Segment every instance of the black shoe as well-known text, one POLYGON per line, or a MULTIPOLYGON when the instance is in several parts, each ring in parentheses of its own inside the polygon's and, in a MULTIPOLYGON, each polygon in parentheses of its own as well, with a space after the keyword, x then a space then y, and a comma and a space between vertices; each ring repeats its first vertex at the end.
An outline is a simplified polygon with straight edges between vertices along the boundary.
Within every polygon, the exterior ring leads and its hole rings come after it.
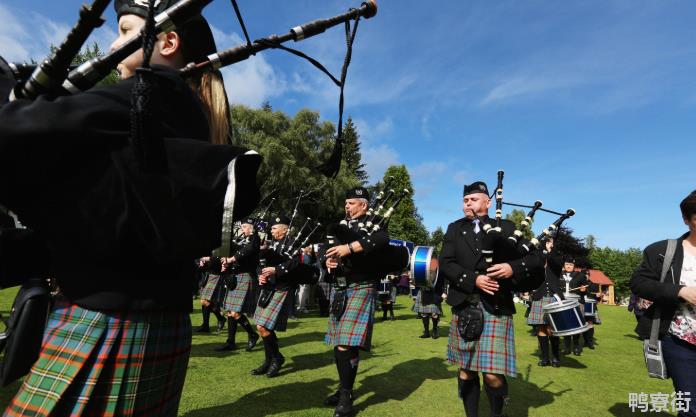
POLYGON ((353 415, 354 411, 352 404, 353 403, 352 394, 351 390, 343 389, 339 389, 339 400, 334 413, 334 417, 348 417, 353 415))
POLYGON ((226 320, 222 319, 224 320, 218 320, 217 327, 217 331, 221 331, 223 330, 225 326, 226 320))
POLYGON ((196 332, 199 333, 210 333, 210 329, 208 325, 202 325, 196 329, 196 332))
POLYGON ((249 337, 246 348, 244 349, 248 352, 250 352, 256 345, 260 337, 257 333, 252 333, 249 337))
POLYGON ((551 366, 556 368, 560 367, 560 363, 559 360, 555 359, 552 359, 551 362, 551 366))
POLYGON ((390 320, 392 321, 395 321, 395 317, 393 316, 392 315, 390 320))
POLYGON ((269 367, 266 373, 267 378, 272 378, 278 376, 283 364, 284 364, 284 357, 281 356, 280 358, 276 358, 272 359, 269 367))
POLYGON ((545 367, 550 365, 550 364, 549 360, 545 359, 543 359, 538 362, 538 366, 545 367))
POLYGON ((591 344, 590 344, 587 346, 590 350, 594 350, 595 349, 595 345, 593 343, 591 344))
POLYGON ((254 376, 266 374, 270 366, 270 362, 264 362, 261 366, 251 371, 251 375, 256 375, 254 376))
POLYGON ((420 337, 419 335, 419 338, 426 339, 426 338, 430 338, 431 336, 429 331, 425 331, 420 337))
MULTIPOLYGON (((324 405, 327 406, 335 407, 339 404, 340 394, 340 390, 337 390, 332 394, 325 399, 324 401, 324 405)), ((352 398, 352 393, 351 395, 351 400, 352 398)))
POLYGON ((434 328, 432 332, 432 338, 434 339, 438 339, 439 337, 438 329, 436 328, 434 328))
POLYGON ((227 342, 226 344, 222 346, 215 349, 217 351, 229 351, 236 350, 237 348, 236 344, 234 343, 227 342))
POLYGON ((576 356, 580 356, 582 352, 581 349, 577 348, 573 350, 573 354, 576 356))

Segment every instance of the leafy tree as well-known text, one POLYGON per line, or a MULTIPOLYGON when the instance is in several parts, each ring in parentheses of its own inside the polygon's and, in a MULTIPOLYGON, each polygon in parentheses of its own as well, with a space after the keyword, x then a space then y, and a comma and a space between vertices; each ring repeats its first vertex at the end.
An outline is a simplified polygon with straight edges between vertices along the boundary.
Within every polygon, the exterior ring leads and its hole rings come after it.
POLYGON ((438 253, 441 252, 443 243, 444 241, 445 234, 442 228, 438 226, 431 234, 430 236, 430 240, 429 245, 435 247, 438 253))
POLYGON ((620 298, 630 295, 629 281, 634 271, 640 264, 642 260, 642 254, 640 250, 636 248, 632 248, 625 250, 612 249, 607 247, 601 248, 595 247, 589 253, 589 259, 595 269, 603 271, 615 284, 615 295, 620 298))
MULTIPOLYGON (((84 49, 74 58, 72 63, 75 65, 79 65, 93 58, 98 57, 105 55, 101 50, 96 42, 94 42, 91 48, 88 46, 84 49)), ((120 79, 118 73, 113 69, 105 78, 100 81, 97 85, 108 85, 117 83, 120 79)), ((52 53, 55 47, 51 46, 52 53)))
POLYGON ((392 215, 389 224, 389 232, 392 237, 414 242, 417 246, 429 243, 429 234, 423 223, 422 217, 418 212, 413 199, 413 188, 409 173, 405 165, 392 165, 385 172, 383 181, 375 185, 374 189, 381 190, 386 179, 392 176, 395 178, 390 185, 391 189, 395 190, 395 200, 401 194, 404 189, 409 190, 409 194, 401 202, 392 215))
POLYGON ((590 234, 585 239, 585 245, 589 250, 593 250, 596 246, 596 239, 594 236, 590 234))
POLYGON ((590 250, 585 246, 582 240, 575 237, 572 229, 564 226, 561 226, 555 239, 554 244, 554 250, 558 251, 560 254, 572 256, 576 262, 576 266, 583 268, 590 268, 594 266, 589 258, 590 250))
MULTIPOLYGON (((506 214, 505 219, 512 221, 515 225, 518 230, 522 222, 526 218, 526 214, 523 210, 519 209, 513 209, 510 213, 506 214)), ((533 223, 524 231, 523 236, 528 240, 534 237, 534 235, 531 228, 533 223)))
POLYGON ((320 239, 327 224, 335 223, 344 216, 344 198, 346 189, 362 184, 344 163, 335 179, 328 179, 313 169, 326 159, 332 150, 335 129, 332 123, 320 120, 319 113, 308 110, 300 110, 293 118, 279 111, 273 111, 268 103, 262 109, 254 109, 244 106, 232 106, 232 136, 234 144, 255 150, 261 154, 264 158, 258 177, 263 196, 277 198, 270 210, 272 214, 282 212, 290 216, 301 190, 305 196, 302 200, 298 210, 299 214, 318 220, 324 225, 313 238, 320 239))
POLYGON ((361 161, 360 142, 360 138, 355 125, 350 117, 349 117, 343 128, 343 138, 344 142, 343 147, 343 160, 347 167, 363 185, 367 183, 368 175, 365 170, 365 166, 361 161))

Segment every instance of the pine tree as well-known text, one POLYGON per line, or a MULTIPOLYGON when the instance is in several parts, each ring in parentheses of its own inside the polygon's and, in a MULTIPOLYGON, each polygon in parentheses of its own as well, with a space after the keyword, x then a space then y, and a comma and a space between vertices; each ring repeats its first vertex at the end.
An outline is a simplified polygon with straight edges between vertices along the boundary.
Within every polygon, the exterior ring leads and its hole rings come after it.
MULTIPOLYGON (((375 186, 376 191, 383 189, 384 181, 390 177, 395 177, 389 187, 396 192, 390 201, 395 201, 405 188, 410 191, 403 199, 392 215, 389 222, 389 233, 391 237, 413 242, 417 245, 426 245, 429 241, 429 234, 423 223, 423 218, 418 212, 413 199, 413 188, 409 173, 405 165, 392 165, 386 171, 382 183, 375 186)), ((387 206, 392 205, 387 201, 387 206)))
POLYGON ((344 125, 343 132, 343 160, 346 166, 346 169, 356 177, 363 185, 367 183, 368 176, 365 170, 365 165, 361 162, 360 141, 359 135, 351 117, 350 116, 344 125))

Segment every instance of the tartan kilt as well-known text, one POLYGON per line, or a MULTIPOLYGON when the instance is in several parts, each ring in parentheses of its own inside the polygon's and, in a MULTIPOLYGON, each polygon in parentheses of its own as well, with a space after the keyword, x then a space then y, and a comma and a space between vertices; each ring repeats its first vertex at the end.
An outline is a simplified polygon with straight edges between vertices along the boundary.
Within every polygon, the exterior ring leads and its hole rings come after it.
POLYGON ((223 309, 226 311, 247 314, 254 314, 256 307, 256 298, 253 289, 253 277, 248 273, 240 273, 235 275, 236 283, 235 289, 228 292, 225 298, 223 309))
POLYGON ((543 307, 557 300, 551 296, 544 296, 541 300, 537 300, 533 301, 530 310, 527 320, 527 325, 543 325, 547 324, 543 311, 543 307))
MULTIPOLYGON (((328 321, 328 327, 325 339, 325 344, 336 346, 352 346, 359 347, 368 352, 371 347, 371 341, 375 310, 375 290, 373 284, 357 283, 349 285, 346 295, 347 300, 346 305, 346 309, 338 321, 331 315, 328 321)), ((331 294, 331 301, 332 303, 335 295, 335 288, 331 294)))
POLYGON ((453 311, 449 333, 447 355, 448 363, 457 365, 461 369, 473 371, 506 375, 516 378, 516 363, 513 320, 512 316, 501 315, 497 316, 489 313, 483 308, 484 323, 483 330, 479 340, 467 342, 460 336, 458 328, 459 316, 453 311))
POLYGON ((439 304, 421 304, 423 291, 419 291, 412 307, 412 311, 413 311, 419 314, 428 315, 442 315, 442 311, 439 304))
POLYGON ((176 417, 187 369, 191 346, 191 325, 188 313, 156 312, 102 312, 85 309, 58 297, 50 313, 39 358, 2 416, 8 417, 83 416, 147 416, 176 417))
POLYGON ((203 300, 215 302, 219 297, 220 293, 223 289, 222 283, 220 281, 220 275, 209 273, 207 277, 207 281, 205 286, 202 289, 200 293, 200 299, 203 300))
POLYGON ((276 289, 271 300, 268 305, 264 308, 256 306, 254 317, 254 321, 256 325, 259 325, 269 330, 281 331, 285 331, 287 326, 288 318, 290 311, 292 300, 288 295, 290 290, 288 289, 280 290, 276 289))

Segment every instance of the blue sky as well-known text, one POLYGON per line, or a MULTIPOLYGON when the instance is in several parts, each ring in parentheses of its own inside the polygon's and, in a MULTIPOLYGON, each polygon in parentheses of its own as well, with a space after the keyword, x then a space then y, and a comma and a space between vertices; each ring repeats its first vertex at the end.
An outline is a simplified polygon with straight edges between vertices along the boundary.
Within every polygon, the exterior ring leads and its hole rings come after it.
MULTIPOLYGON (((580 238, 593 233, 601 246, 641 248, 653 241, 681 234, 684 229, 677 203, 694 187, 696 115, 696 38, 696 2, 663 0, 517 1, 443 1, 381 0, 378 16, 360 23, 346 90, 346 113, 356 121, 362 138, 363 155, 371 178, 379 179, 389 164, 406 163, 414 180, 416 203, 430 231, 460 217, 462 184, 483 179, 493 188, 497 169, 506 170, 505 197, 510 201, 528 203, 541 198, 547 207, 562 211, 571 206, 578 212, 568 223, 580 238)), ((279 51, 269 51, 224 70, 230 101, 256 107, 268 99, 274 108, 293 114, 302 107, 320 111, 324 119, 336 121, 338 89, 306 62, 279 51)), ((0 54, 9 60, 42 59, 51 43, 58 44, 75 21, 82 0, 4 0, 0 5, 0 54)), ((252 39, 287 32, 292 26, 341 13, 360 2, 328 0, 264 1, 238 0, 252 39)), ((343 27, 337 27, 317 37, 293 45, 318 59, 338 75, 344 54, 343 27)), ((213 26, 219 49, 241 43, 241 32, 229 1, 216 1, 204 11, 213 26)), ((115 17, 110 10, 107 24, 93 36, 105 49, 115 36, 115 17)), ((554 220, 554 215, 538 216, 537 230, 554 220)))

